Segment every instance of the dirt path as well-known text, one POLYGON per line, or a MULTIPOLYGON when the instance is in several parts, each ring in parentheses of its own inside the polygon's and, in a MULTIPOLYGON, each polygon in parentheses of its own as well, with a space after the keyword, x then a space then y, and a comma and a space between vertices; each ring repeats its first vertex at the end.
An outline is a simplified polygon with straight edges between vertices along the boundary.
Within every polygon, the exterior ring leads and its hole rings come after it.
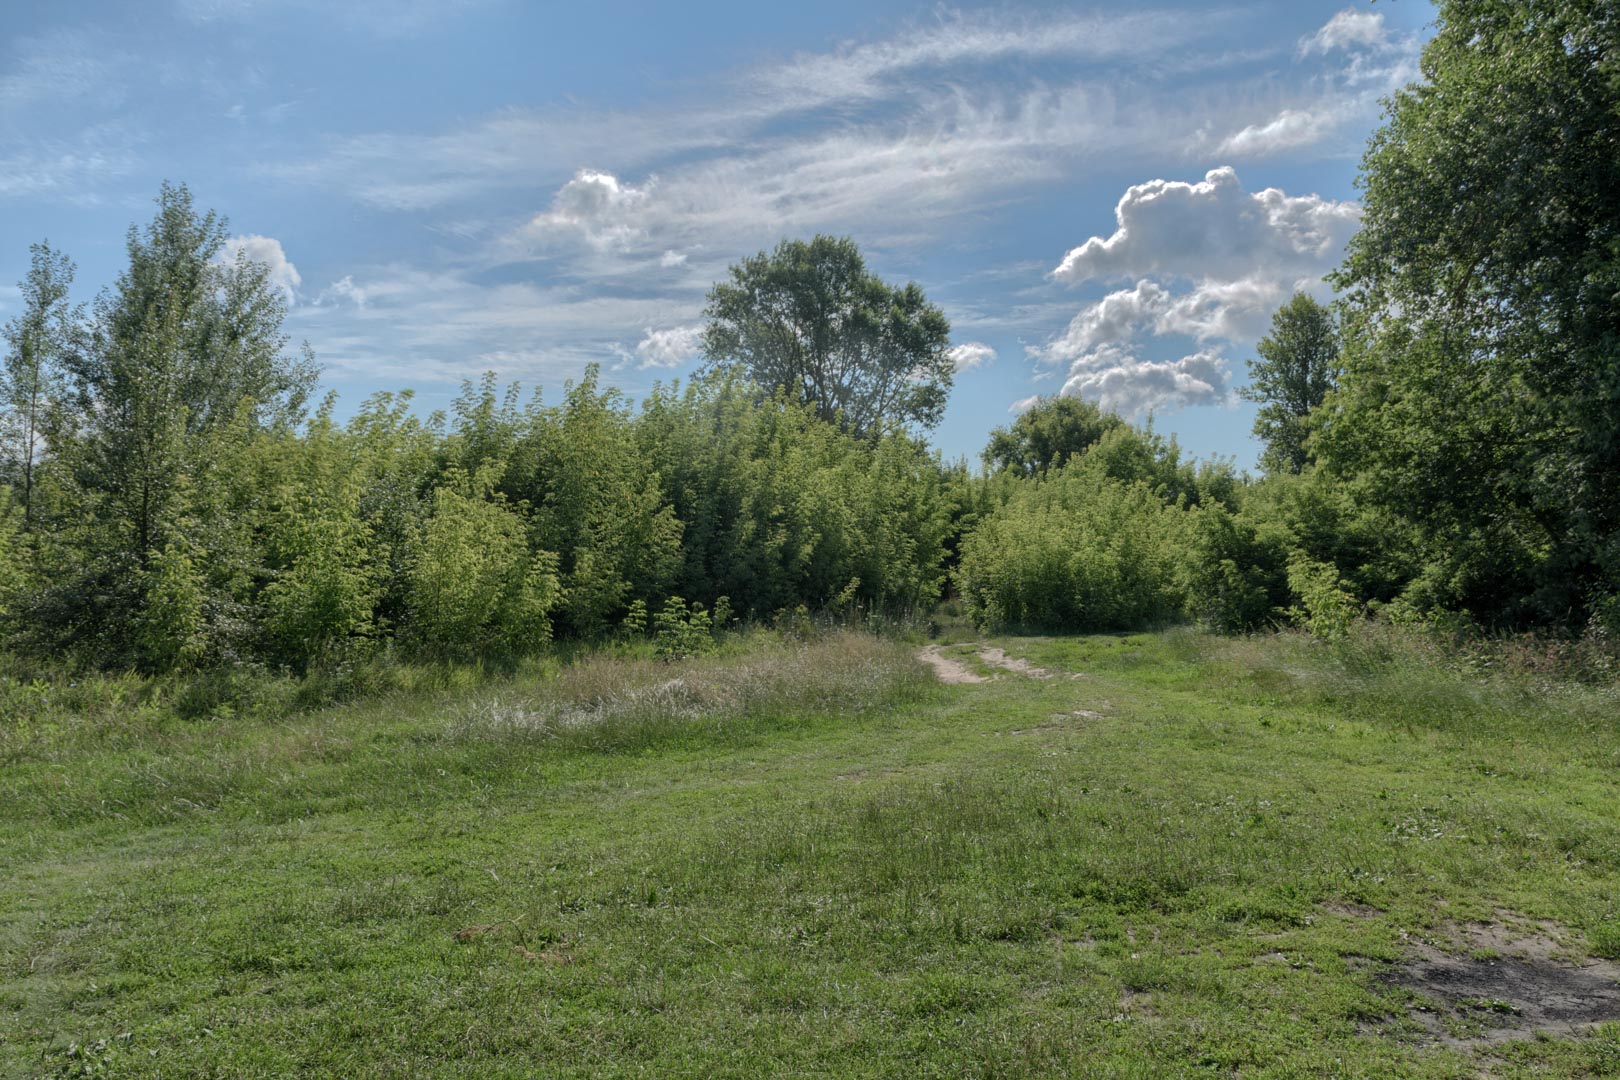
POLYGON ((1052 678, 1052 673, 1044 668, 1033 665, 1023 659, 1009 656, 1001 648, 986 646, 979 650, 978 655, 986 664, 1029 677, 1040 679, 1052 678))
POLYGON ((918 654, 919 658, 932 667, 940 681, 949 684, 958 684, 981 683, 989 680, 975 673, 958 661, 943 655, 940 645, 928 645, 918 654))

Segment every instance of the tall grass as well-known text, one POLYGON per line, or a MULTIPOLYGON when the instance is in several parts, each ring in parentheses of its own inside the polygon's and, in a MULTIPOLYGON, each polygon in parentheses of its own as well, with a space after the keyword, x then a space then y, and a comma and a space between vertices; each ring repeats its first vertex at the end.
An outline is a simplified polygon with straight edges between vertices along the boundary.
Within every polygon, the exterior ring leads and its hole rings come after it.
POLYGON ((496 688, 457 704, 450 715, 450 735, 455 740, 514 740, 599 749, 625 749, 674 738, 713 737, 744 726, 814 715, 849 715, 911 702, 929 692, 933 682, 905 645, 853 631, 841 631, 807 641, 763 632, 751 634, 726 653, 673 665, 652 659, 597 654, 562 669, 555 680, 496 688))

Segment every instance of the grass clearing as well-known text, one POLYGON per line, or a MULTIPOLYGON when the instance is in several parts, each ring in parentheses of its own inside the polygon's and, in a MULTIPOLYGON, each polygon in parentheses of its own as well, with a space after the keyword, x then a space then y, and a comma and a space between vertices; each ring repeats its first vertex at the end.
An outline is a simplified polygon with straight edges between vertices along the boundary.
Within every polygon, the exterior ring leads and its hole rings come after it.
POLYGON ((990 645, 1053 674, 1036 679, 946 647, 988 682, 942 686, 910 647, 849 634, 801 644, 762 635, 682 665, 603 655, 472 685, 404 692, 285 718, 151 722, 138 739, 89 738, 62 719, 7 733, 0 782, 0 1072, 58 1076, 103 1059, 115 1075, 545 1075, 822 1073, 840 1075, 1589 1075, 1620 1072, 1620 1024, 1589 1026, 1559 1037, 1480 1039, 1512 1005, 1477 989, 1460 1005, 1399 983, 1402 964, 1489 952, 1465 929, 1533 919, 1571 964, 1620 955, 1620 823, 1615 815, 1620 703, 1612 688, 1447 672, 1387 650, 1331 649, 1295 636, 1228 640, 1174 631, 1163 635, 998 639, 990 645))

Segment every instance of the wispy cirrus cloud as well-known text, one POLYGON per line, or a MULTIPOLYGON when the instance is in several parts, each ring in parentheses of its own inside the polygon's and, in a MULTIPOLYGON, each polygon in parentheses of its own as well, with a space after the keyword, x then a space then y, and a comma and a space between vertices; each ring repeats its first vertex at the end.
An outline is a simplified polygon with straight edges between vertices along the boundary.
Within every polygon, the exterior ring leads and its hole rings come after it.
MULTIPOLYGON (((681 84, 640 107, 570 103, 502 109, 450 130, 334 136, 319 155, 269 167, 275 179, 343 191, 370 208, 443 222, 496 202, 511 208, 463 234, 449 294, 489 317, 480 328, 453 316, 419 327, 413 312, 400 327, 422 351, 463 332, 468 351, 531 359, 617 355, 636 367, 670 368, 689 362, 704 289, 736 258, 788 236, 823 231, 857 234, 868 249, 905 250, 951 242, 964 223, 1060 186, 1096 163, 1158 170, 1168 147, 1198 176, 1207 157, 1245 159, 1316 150, 1340 135, 1374 91, 1402 72, 1407 48, 1378 21, 1337 16, 1303 43, 1280 41, 1263 56, 1299 70, 1281 91, 1248 54, 1205 44, 1233 15, 1199 10, 948 15, 883 39, 846 44, 681 84), (529 319, 507 309, 512 274, 533 276, 529 301, 579 309, 529 319)), ((1127 282, 1071 317, 1067 327, 1028 349, 1040 362, 1067 367, 1071 388, 1147 407, 1228 400, 1231 380, 1217 377, 1223 345, 1258 333, 1271 308, 1299 283, 1316 283, 1358 221, 1353 204, 1244 188, 1230 168, 1190 181, 1160 180, 1132 187, 1120 204, 1117 230, 1075 247, 1055 272, 1059 283, 1127 282), (1173 360, 1138 358, 1143 339, 1187 338, 1192 350, 1173 360), (1126 353, 1137 383, 1153 391, 1127 392, 1126 353)), ((1051 299, 1023 305, 1013 297, 1002 314, 965 315, 971 328, 1060 321, 1051 299)), ((388 289, 357 273, 368 319, 389 308, 388 289)))
POLYGON ((1193 146, 1209 146, 1222 158, 1258 159, 1338 141, 1341 153, 1352 153, 1381 107, 1381 100, 1393 90, 1417 78, 1420 43, 1416 35, 1394 33, 1387 27, 1383 13, 1348 7, 1332 16, 1323 26, 1297 43, 1295 64, 1328 62, 1328 67, 1309 68, 1311 75, 1292 101, 1224 135, 1201 132, 1193 146))

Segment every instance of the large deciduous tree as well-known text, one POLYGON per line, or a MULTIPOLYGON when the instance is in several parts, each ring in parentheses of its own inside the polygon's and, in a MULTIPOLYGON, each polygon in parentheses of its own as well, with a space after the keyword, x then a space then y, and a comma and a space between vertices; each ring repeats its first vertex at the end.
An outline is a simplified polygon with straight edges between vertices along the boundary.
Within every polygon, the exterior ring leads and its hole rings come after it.
POLYGON ((1010 426, 995 429, 981 457, 992 469, 1009 469, 1020 475, 1042 474, 1085 452, 1112 431, 1126 425, 1117 414, 1104 412, 1094 403, 1072 396, 1043 397, 1021 414, 1010 426))
POLYGON ((1297 293, 1273 315, 1271 331, 1257 343, 1258 359, 1250 361, 1251 384, 1241 391, 1243 397, 1260 404, 1253 432, 1267 444, 1261 462, 1267 472, 1301 473, 1312 458, 1306 447, 1309 416, 1335 387, 1339 376, 1339 350, 1337 329, 1332 311, 1305 293, 1297 293))
POLYGON ((1423 52, 1421 82, 1395 94, 1363 160, 1364 223, 1335 282, 1347 293, 1344 385, 1325 414, 1318 446, 1331 468, 1367 478, 1366 490, 1419 525, 1429 564, 1413 596, 1423 604, 1464 608, 1494 623, 1580 622, 1595 612, 1614 611, 1620 586, 1620 30, 1620 12, 1610 0, 1440 0, 1436 34, 1423 52))
POLYGON ((736 371, 770 392, 785 392, 794 402, 810 405, 822 419, 839 422, 855 433, 872 434, 893 421, 932 429, 941 420, 955 369, 949 355, 949 321, 914 282, 894 288, 869 271, 851 239, 819 236, 810 241, 784 241, 771 253, 762 252, 731 267, 730 280, 715 285, 708 295, 704 349, 712 367, 736 371))

